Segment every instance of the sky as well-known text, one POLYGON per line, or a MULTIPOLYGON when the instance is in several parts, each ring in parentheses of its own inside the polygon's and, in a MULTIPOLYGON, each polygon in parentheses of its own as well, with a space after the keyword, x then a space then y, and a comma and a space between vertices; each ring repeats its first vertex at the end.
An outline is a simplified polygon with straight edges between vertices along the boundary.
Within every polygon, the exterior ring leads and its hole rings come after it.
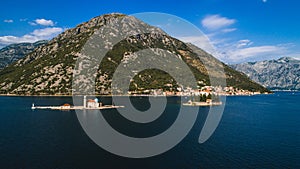
MULTIPOLYGON (((300 7, 300 1, 294 0, 189 0, 172 0, 159 0, 143 1, 139 0, 105 1, 92 1, 88 0, 82 1, 67 1, 59 0, 48 1, 28 0, 27 1, 15 0, 1 2, 0 11, 0 48, 13 43, 30 42, 34 42, 38 40, 49 39, 53 38, 66 29, 71 28, 96 16, 116 12, 130 15, 143 12, 159 12, 173 15, 181 18, 193 24, 205 34, 218 52, 218 58, 226 63, 234 64, 232 63, 250 62, 263 60, 276 59, 284 56, 300 58, 300 13, 298 8, 300 7)), ((187 42, 198 43, 192 35, 176 34, 166 31, 166 32, 175 37, 187 42)), ((167 21, 159 25, 155 25, 164 29, 168 25, 167 21)), ((155 20, 149 20, 150 24, 155 20)))

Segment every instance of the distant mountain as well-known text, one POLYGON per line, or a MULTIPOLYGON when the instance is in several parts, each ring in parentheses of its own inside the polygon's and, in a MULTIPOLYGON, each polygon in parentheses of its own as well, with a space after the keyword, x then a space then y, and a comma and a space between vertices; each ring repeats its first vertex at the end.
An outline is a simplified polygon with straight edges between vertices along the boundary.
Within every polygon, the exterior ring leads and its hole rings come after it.
POLYGON ((299 90, 300 88, 300 60, 295 59, 290 57, 283 57, 277 60, 273 60, 256 62, 251 62, 233 65, 231 66, 235 69, 244 73, 250 77, 253 80, 257 82, 270 89, 285 90, 299 90))
POLYGON ((38 41, 34 43, 24 43, 12 44, 0 49, 0 70, 2 69, 13 62, 14 62, 22 58, 31 52, 37 47, 38 47, 47 43, 46 39, 42 41, 38 41))
MULTIPOLYGON (((219 64, 223 64, 226 75, 227 85, 253 91, 258 91, 265 92, 269 90, 251 80, 245 75, 235 70, 224 64, 209 54, 193 45, 185 43, 168 35, 158 28, 149 25, 139 20, 134 17, 121 14, 108 14, 93 18, 87 22, 83 23, 72 29, 67 30, 48 42, 47 44, 39 47, 22 59, 0 71, 0 93, 24 94, 28 95, 33 94, 66 94, 70 95, 72 91, 72 85, 73 71, 75 66, 76 60, 83 57, 81 51, 84 45, 87 41, 96 31, 110 23, 118 26, 118 30, 128 30, 128 33, 124 31, 127 35, 137 34, 141 30, 147 30, 148 34, 141 34, 134 36, 129 36, 114 46, 106 55, 103 59, 100 65, 97 65, 98 70, 95 89, 97 94, 107 94, 111 93, 111 85, 113 74, 120 63, 124 63, 131 60, 136 56, 131 54, 144 49, 155 48, 160 48, 176 55, 186 63, 194 74, 197 81, 204 85, 210 85, 210 82, 207 70, 199 58, 200 56, 203 60, 207 60, 210 64, 205 66, 215 67, 219 64)), ((176 89, 176 81, 167 73, 155 69, 151 69, 140 72, 131 82, 130 89, 135 91, 153 88, 165 88, 170 84, 176 89)), ((108 32, 101 32, 100 36, 111 36, 115 30, 109 29, 103 29, 108 32)), ((220 72, 211 72, 214 77, 219 78, 220 72)), ((93 80, 92 77, 85 77, 85 81, 93 80)), ((88 56, 84 56, 84 60, 93 60, 88 56)), ((111 42, 103 42, 109 46, 111 42)))

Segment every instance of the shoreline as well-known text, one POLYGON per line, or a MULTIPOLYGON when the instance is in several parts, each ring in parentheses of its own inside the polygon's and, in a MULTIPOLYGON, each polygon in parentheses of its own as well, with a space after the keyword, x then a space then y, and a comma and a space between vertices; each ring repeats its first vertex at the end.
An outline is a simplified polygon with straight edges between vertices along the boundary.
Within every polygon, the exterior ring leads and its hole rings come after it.
MULTIPOLYGON (((128 97, 190 97, 194 95, 149 95, 143 94, 145 95, 85 95, 86 96, 101 97, 114 97, 112 96, 122 97, 122 96, 126 97, 130 96, 128 97)), ((80 96, 84 96, 84 95, 26 95, 8 94, 0 94, 0 96, 17 97, 67 97, 80 96)), ((226 95, 222 94, 218 96, 230 96, 228 97, 235 96, 248 96, 263 95, 267 95, 274 94, 274 92, 300 92, 300 91, 275 91, 272 93, 268 93, 252 94, 248 95, 250 94, 231 95, 226 95)))

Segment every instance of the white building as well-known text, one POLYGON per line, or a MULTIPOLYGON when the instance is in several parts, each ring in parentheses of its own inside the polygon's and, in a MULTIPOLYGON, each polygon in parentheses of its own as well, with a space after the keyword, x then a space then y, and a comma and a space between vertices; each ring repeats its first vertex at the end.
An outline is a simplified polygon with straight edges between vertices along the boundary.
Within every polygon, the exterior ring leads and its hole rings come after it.
POLYGON ((99 103, 97 98, 93 100, 91 99, 90 98, 87 102, 87 108, 97 108, 101 106, 101 104, 99 103))

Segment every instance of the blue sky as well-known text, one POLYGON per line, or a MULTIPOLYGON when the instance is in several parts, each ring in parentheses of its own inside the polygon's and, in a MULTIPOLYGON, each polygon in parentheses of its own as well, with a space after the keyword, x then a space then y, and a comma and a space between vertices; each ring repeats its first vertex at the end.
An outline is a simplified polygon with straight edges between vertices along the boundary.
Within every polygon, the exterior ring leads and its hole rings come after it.
MULTIPOLYGON (((82 22, 87 21, 93 17, 108 13, 117 12, 128 14, 144 12, 160 12, 175 15, 187 20, 196 26, 205 33, 215 47, 221 54, 218 58, 227 63, 235 63, 247 61, 253 61, 278 58, 284 56, 290 56, 300 58, 300 13, 298 8, 300 7, 300 1, 292 0, 208 0, 183 1, 157 0, 148 1, 134 0, 112 1, 69 1, 57 0, 45 2, 36 0, 23 1, 15 0, 1 2, 0 11, 0 47, 13 43, 24 42, 26 41, 31 42, 42 39, 49 39, 66 29, 74 27, 82 22)), ((184 39, 184 40, 193 42, 193 37, 184 39)), ((160 25, 163 29, 165 25, 160 25)))

